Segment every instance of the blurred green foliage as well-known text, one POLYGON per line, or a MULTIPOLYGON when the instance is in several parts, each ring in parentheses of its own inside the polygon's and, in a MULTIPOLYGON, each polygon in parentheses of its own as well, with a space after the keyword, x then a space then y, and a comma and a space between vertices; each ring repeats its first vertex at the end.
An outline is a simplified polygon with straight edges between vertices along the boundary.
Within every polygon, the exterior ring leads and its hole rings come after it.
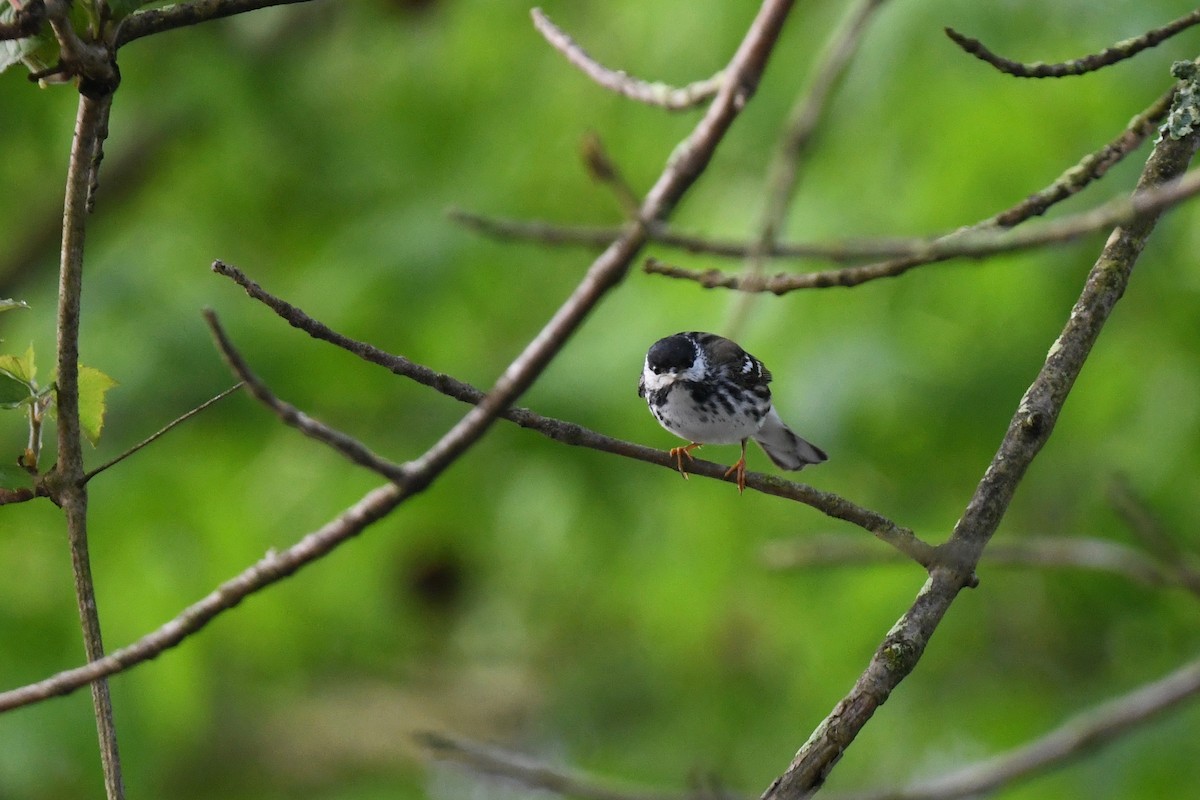
MULTIPOLYGON (((771 573, 759 554, 768 541, 826 533, 867 535, 798 505, 547 440, 503 423, 430 489, 332 555, 227 614, 179 647, 111 681, 131 798, 456 797, 474 790, 461 773, 423 765, 410 734, 432 728, 498 742, 580 770, 662 788, 711 783, 756 792, 764 788, 853 681, 923 581, 907 564, 771 573)), ((599 90, 543 43, 518 2, 363 0, 284 7, 141 40, 125 48, 97 208, 89 229, 81 358, 115 379, 96 465, 232 383, 199 317, 213 306, 253 366, 279 395, 397 461, 417 456, 464 413, 464 407, 300 335, 207 268, 220 257, 338 330, 486 388, 555 309, 591 261, 587 250, 485 241, 445 220, 446 207, 563 222, 618 223, 619 205, 581 169, 577 145, 594 130, 635 186, 645 190, 697 116, 645 108, 599 90)), ((1055 61, 1095 51, 1189 11, 1187 2, 932 3, 889 3, 872 28, 806 166, 787 233, 796 239, 937 233, 1006 209, 1112 138, 1170 84, 1170 62, 1196 55, 1194 30, 1104 73, 1060 81, 1016 81, 957 51, 940 30, 948 24, 1017 59, 1055 61)), ((739 340, 773 369, 781 414, 832 456, 801 478, 888 515, 935 543, 947 537, 1070 308, 1104 234, 1051 250, 936 266, 861 287, 758 298, 739 340)), ((834 770, 829 789, 903 784, 1005 750, 1196 656, 1196 598, 1098 573, 984 567, 981 588, 962 595, 918 666, 834 770)), ((91 550, 108 647, 131 643, 260 557, 323 524, 377 483, 237 394, 91 483, 91 550)), ((1045 450, 1033 465, 997 537, 1085 536, 1136 542, 1106 497, 1113 475, 1124 474, 1185 551, 1196 551, 1200 463, 1199 213, 1193 203, 1162 221, 1045 450)), ((675 445, 634 394, 645 347, 679 329, 724 330, 736 297, 636 272, 600 306, 521 404, 613 435, 665 448, 675 445)), ((0 76, 0 296, 26 300, 32 309, 0 318, 5 352, 53 353, 57 226, 76 97, 68 87, 39 90, 12 69, 0 76)), ((42 501, 0 508, 0 684, 11 688, 77 664, 82 659, 62 518, 42 501)), ((746 238, 761 212, 763 179, 780 124, 844 4, 799 3, 756 97, 674 219, 681 229, 746 238)), ((754 3, 619 3, 548 3, 544 10, 605 64, 682 85, 724 65, 753 14, 754 3)), ((1182 797, 1200 781, 1193 742, 1200 710, 1191 705, 1062 770, 1006 789, 1005 799, 1182 797)), ((35 799, 98 795, 101 781, 86 691, 0 717, 0 796, 35 799)), ((1129 191, 1146 147, 1056 215, 1129 191)), ((0 459, 12 461, 27 435, 16 416, 0 419, 0 459)), ((699 268, 738 265, 651 247, 649 252, 699 268)), ((731 462, 735 449, 712 447, 701 455, 731 462)))

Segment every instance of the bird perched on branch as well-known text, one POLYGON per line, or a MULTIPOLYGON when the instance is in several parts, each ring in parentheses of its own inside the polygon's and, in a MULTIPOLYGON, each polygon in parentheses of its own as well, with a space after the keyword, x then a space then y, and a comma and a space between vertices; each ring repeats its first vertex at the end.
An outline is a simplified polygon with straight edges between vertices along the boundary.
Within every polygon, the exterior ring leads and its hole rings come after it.
POLYGON ((795 470, 828 460, 822 450, 794 434, 781 419, 774 408, 768 386, 773 376, 761 362, 732 341, 711 333, 693 331, 680 333, 658 340, 647 353, 638 387, 639 396, 645 398, 652 413, 665 429, 690 443, 670 450, 681 474, 688 478, 683 466, 684 458, 692 460, 691 451, 705 444, 741 444, 741 457, 724 475, 736 475, 739 494, 745 489, 745 455, 747 439, 754 439, 774 463, 782 469, 795 470))

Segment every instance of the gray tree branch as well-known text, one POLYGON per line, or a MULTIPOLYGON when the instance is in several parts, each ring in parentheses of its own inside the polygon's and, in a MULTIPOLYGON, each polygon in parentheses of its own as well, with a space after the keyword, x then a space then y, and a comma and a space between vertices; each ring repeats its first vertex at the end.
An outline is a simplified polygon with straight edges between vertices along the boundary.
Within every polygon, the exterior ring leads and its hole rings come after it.
MULTIPOLYGON (((492 422, 533 382, 603 295, 621 281, 646 238, 643 226, 634 226, 595 261, 583 280, 533 341, 510 365, 490 391, 452 429, 419 458, 404 465, 394 481, 371 492, 332 521, 279 554, 273 552, 152 633, 107 656, 24 687, 0 693, 0 712, 69 692, 151 658, 177 644, 250 595, 286 577, 324 555, 388 513, 406 499, 423 490, 486 432, 492 422)), ((722 137, 750 98, 792 5, 791 0, 765 0, 728 67, 726 82, 692 133, 678 146, 642 206, 643 219, 664 218, 701 173, 722 137)))
MULTIPOLYGON (((1022 399, 996 453, 947 543, 940 548, 944 566, 934 568, 917 598, 885 638, 851 691, 842 699, 805 742, 782 775, 764 793, 765 800, 798 800, 814 793, 872 715, 915 666, 944 615, 974 571, 1026 471, 1051 434, 1068 395, 1112 309, 1124 293, 1131 272, 1158 218, 1158 210, 1134 217, 1113 231, 1091 271, 1059 338, 1052 345, 1043 367, 1022 399)), ((1200 141, 1200 131, 1181 139, 1163 138, 1154 148, 1139 180, 1135 198, 1148 192, 1162 193, 1178 186, 1200 141)))

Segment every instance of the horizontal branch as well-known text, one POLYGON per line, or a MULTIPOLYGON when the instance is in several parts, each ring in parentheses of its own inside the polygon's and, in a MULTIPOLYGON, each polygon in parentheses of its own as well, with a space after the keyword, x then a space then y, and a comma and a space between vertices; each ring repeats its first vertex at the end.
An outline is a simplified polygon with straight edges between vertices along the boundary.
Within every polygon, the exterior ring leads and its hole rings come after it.
POLYGON ((191 0, 159 8, 140 10, 130 15, 120 22, 114 37, 115 47, 119 48, 142 37, 273 6, 301 3, 309 0, 191 0))
MULTIPOLYGON (((234 266, 216 260, 212 267, 213 271, 234 281, 252 298, 264 304, 292 326, 319 340, 328 342, 361 358, 461 402, 476 405, 485 397, 484 392, 465 382, 374 346, 345 336, 312 317, 301 309, 268 292, 234 266)), ((911 530, 831 492, 824 492, 808 485, 785 480, 774 475, 751 472, 746 474, 746 486, 764 493, 803 503, 827 515, 853 524, 871 533, 926 568, 934 561, 935 548, 919 539, 911 530)), ((678 466, 668 452, 613 438, 568 421, 542 416, 526 408, 514 407, 501 412, 500 417, 558 442, 609 453, 675 470, 678 466)), ((687 472, 730 483, 736 479, 726 476, 729 467, 696 458, 684 464, 687 472)))
POLYGON ((680 88, 657 82, 652 83, 632 77, 623 71, 613 70, 603 66, 593 58, 567 34, 558 27, 538 8, 533 8, 531 14, 536 28, 549 44, 565 56, 569 62, 602 87, 636 101, 674 111, 691 109, 712 99, 720 89, 724 78, 724 70, 708 79, 695 82, 680 88))
POLYGON ((948 27, 944 29, 947 36, 966 52, 988 63, 1003 73, 1020 78, 1057 78, 1082 75, 1118 63, 1154 46, 1200 22, 1200 8, 1159 28, 1151 30, 1139 36, 1121 41, 1099 52, 1064 62, 1054 63, 1035 62, 1026 64, 997 55, 976 39, 964 35, 948 27))
POLYGON ((683 794, 655 793, 640 791, 623 791, 602 786, 590 779, 543 763, 517 753, 449 734, 426 732, 417 735, 418 743, 428 749, 432 758, 439 760, 453 761, 475 770, 519 783, 522 787, 550 792, 566 797, 573 797, 582 800, 686 800, 683 794))
MULTIPOLYGON (((1089 570, 1109 573, 1152 588, 1176 587, 1192 590, 1185 578, 1169 564, 1163 564, 1133 547, 1101 539, 1076 537, 1023 537, 990 543, 980 562, 991 566, 1089 570)), ((782 570, 893 563, 904 563, 896 553, 867 545, 861 538, 839 535, 827 535, 773 541, 763 546, 762 559, 769 569, 782 570)))
MULTIPOLYGON (((1168 113, 1175 91, 1173 87, 1134 118, 1118 136, 1065 171, 1048 186, 1011 207, 969 227, 936 238, 940 240, 967 230, 982 230, 1012 227, 1034 216, 1043 214, 1051 207, 1083 190, 1139 146, 1156 129, 1168 113)), ((825 260, 838 263, 863 261, 863 256, 823 244, 724 240, 677 232, 664 223, 652 223, 645 226, 648 238, 658 244, 694 253, 739 259, 752 257, 825 260)), ((459 209, 450 209, 447 213, 452 220, 480 234, 503 240, 531 241, 549 245, 574 245, 602 250, 623 234, 623 227, 572 225, 485 216, 459 209)), ((847 267, 848 279, 872 279, 898 276, 914 268, 947 260, 951 255, 924 258, 900 257, 879 263, 847 267)), ((687 273, 688 278, 706 285, 719 285, 727 280, 726 273, 713 270, 701 273, 687 273)), ((842 285, 837 275, 827 272, 822 279, 829 285, 842 285)), ((794 279, 803 283, 807 278, 781 272, 774 280, 794 279)), ((751 280, 740 285, 759 284, 751 280)))
POLYGON ((712 269, 694 270, 648 258, 643 267, 647 273, 695 281, 706 288, 726 288, 740 291, 782 294, 795 290, 856 286, 872 280, 897 276, 919 263, 931 263, 957 257, 980 258, 1007 252, 1015 252, 1045 245, 1063 244, 1087 235, 1115 227, 1132 225, 1200 193, 1200 170, 1193 170, 1175 182, 1136 193, 1130 198, 1117 198, 1090 210, 1036 226, 1013 230, 987 229, 970 229, 931 239, 848 241, 827 246, 831 254, 904 259, 900 261, 797 274, 781 273, 771 276, 749 276, 712 269))

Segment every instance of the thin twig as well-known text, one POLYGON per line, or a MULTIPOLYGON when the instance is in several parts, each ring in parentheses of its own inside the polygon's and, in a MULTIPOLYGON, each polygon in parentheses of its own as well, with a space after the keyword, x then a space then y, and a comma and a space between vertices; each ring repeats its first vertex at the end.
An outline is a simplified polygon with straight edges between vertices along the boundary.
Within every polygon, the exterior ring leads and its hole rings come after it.
MULTIPOLYGON (((980 563, 989 566, 1089 570, 1110 573, 1152 588, 1175 587, 1188 588, 1174 569, 1129 546, 1101 539, 1078 537, 1030 537, 992 542, 984 552, 980 563)), ((901 553, 872 546, 860 537, 840 535, 828 535, 773 541, 763 547, 762 558, 766 567, 775 570, 785 570, 894 563, 905 563, 901 553)))
POLYGON ((1005 58, 994 53, 978 40, 964 35, 949 27, 945 28, 945 33, 964 51, 990 64, 1002 73, 1021 78, 1057 78, 1082 75, 1118 63, 1160 43, 1182 31, 1200 22, 1200 8, 1159 28, 1151 30, 1139 36, 1120 41, 1098 53, 1059 63, 1034 62, 1026 64, 1005 58))
POLYGON ((782 273, 765 277, 728 273, 714 269, 697 271, 648 258, 643 266, 647 273, 695 281, 706 288, 726 288, 740 291, 782 294, 795 290, 855 286, 876 279, 899 276, 915 265, 947 260, 955 257, 982 258, 1000 253, 1015 252, 1045 245, 1063 244, 1114 226, 1136 225, 1140 220, 1155 217, 1164 210, 1200 193, 1200 169, 1186 174, 1176 182, 1137 192, 1130 198, 1117 198, 1087 211, 1036 226, 1013 230, 974 228, 931 239, 849 241, 828 246, 830 254, 852 254, 862 257, 888 257, 902 259, 863 266, 796 274, 782 273))
MULTIPOLYGON (((850 692, 840 701, 799 750, 785 771, 764 793, 763 800, 800 800, 813 794, 882 703, 915 666, 951 604, 972 575, 987 544, 991 540, 1027 470, 1049 438, 1063 406, 1103 326, 1125 290, 1133 267, 1156 223, 1158 215, 1148 212, 1115 229, 1109 236, 1058 339, 1051 346, 1043 366, 1022 399, 989 466, 948 541, 939 548, 939 561, 911 607, 889 632, 850 692)), ((1144 168, 1135 194, 1144 197, 1184 175, 1200 142, 1200 131, 1180 139, 1164 138, 1157 143, 1144 168)))
POLYGON ((176 427, 187 421, 244 386, 244 385, 240 382, 233 385, 175 419, 154 433, 103 464, 85 473, 83 479, 85 483, 99 474, 121 462, 155 441, 176 427))
MULTIPOLYGON (((250 297, 264 304, 292 326, 319 340, 328 342, 357 356, 461 402, 476 405, 484 399, 484 392, 451 376, 339 333, 295 306, 270 293, 234 266, 216 260, 213 271, 229 278, 243 288, 250 297)), ((805 484, 788 481, 777 476, 751 472, 746 474, 746 486, 767 494, 804 503, 827 515, 853 524, 867 531, 926 568, 933 563, 935 548, 921 540, 909 529, 833 493, 821 491, 805 484)), ((571 422, 543 416, 525 408, 513 407, 503 412, 500 417, 559 442, 614 454, 675 470, 678 466, 668 452, 643 446, 606 436, 571 422)), ((689 473, 729 482, 736 480, 727 475, 729 467, 696 458, 684 464, 689 473)))
POLYGON ((1183 550, 1141 498, 1125 476, 1118 475, 1111 482, 1108 493, 1109 501, 1131 530, 1143 544, 1167 569, 1173 581, 1200 597, 1200 573, 1194 566, 1195 558, 1183 550))
MULTIPOLYGON (((1169 110, 1175 92, 1173 87, 1134 118, 1116 138, 1063 172, 1054 182, 1015 205, 983 221, 936 238, 943 239, 966 231, 1012 227, 1034 216, 1042 214, 1055 204, 1076 194, 1137 148, 1157 127, 1169 110)), ((491 217, 451 208, 447 213, 451 219, 478 233, 500 239, 533 241, 551 245, 573 245, 601 249, 622 235, 622 228, 613 226, 581 226, 491 217)), ((648 236, 654 243, 695 253, 741 259, 750 257, 758 245, 753 242, 716 239, 678 232, 663 223, 647 225, 648 236)), ((839 263, 860 261, 869 256, 857 251, 848 251, 840 244, 774 242, 760 252, 765 256, 788 259, 818 259, 839 263)), ((894 277, 916 267, 948 260, 952 255, 921 258, 903 256, 885 262, 850 267, 851 271, 878 277, 894 277)), ((725 273, 702 273, 704 281, 723 282, 725 273)), ((892 245, 909 240, 888 240, 892 245)))
MULTIPOLYGON (((532 384, 604 295, 622 281, 647 240, 645 225, 634 225, 595 259, 581 282, 524 350, 516 357, 478 404, 415 464, 418 468, 448 463, 485 433, 497 416, 532 384)), ((690 134, 675 147, 661 175, 645 196, 637 219, 656 220, 666 218, 707 166, 718 144, 752 96, 794 0, 765 0, 728 66, 726 81, 690 134)))
POLYGON ((640 209, 640 200, 615 163, 607 153, 599 136, 594 132, 590 132, 585 135, 581 144, 581 154, 592 178, 610 188, 621 207, 623 213, 627 218, 635 219, 640 209))
POLYGON ((596 61, 566 33, 559 28, 538 8, 533 8, 531 14, 536 28, 549 44, 565 56, 569 62, 602 87, 636 101, 673 111, 690 109, 709 101, 718 93, 724 79, 724 70, 709 78, 676 88, 660 82, 651 83, 633 77, 622 71, 609 69, 596 61))
MULTIPOLYGON (((846 73, 870 22, 885 0, 860 0, 847 13, 842 22, 827 41, 807 87, 797 98, 768 169, 764 209, 750 253, 742 273, 744 282, 751 283, 762 277, 766 260, 782 232, 800 180, 800 172, 830 98, 846 73)), ((742 293, 735 303, 726 326, 729 335, 735 337, 750 314, 756 299, 754 293, 742 293)))
POLYGON ((220 324, 216 314, 210 309, 204 311, 204 318, 226 363, 253 396, 279 417, 281 421, 315 440, 326 444, 352 462, 372 470, 389 479, 400 482, 407 480, 409 476, 403 466, 387 460, 377 455, 359 441, 314 419, 290 404, 276 397, 253 372, 237 350, 220 324))
POLYGON ((1057 728, 1008 752, 935 778, 918 782, 906 788, 832 794, 830 800, 955 800, 961 798, 978 798, 1080 757, 1126 734, 1132 729, 1179 707, 1182 702, 1200 694, 1200 658, 1183 666, 1159 680, 1140 686, 1128 693, 1075 716, 1057 728))

